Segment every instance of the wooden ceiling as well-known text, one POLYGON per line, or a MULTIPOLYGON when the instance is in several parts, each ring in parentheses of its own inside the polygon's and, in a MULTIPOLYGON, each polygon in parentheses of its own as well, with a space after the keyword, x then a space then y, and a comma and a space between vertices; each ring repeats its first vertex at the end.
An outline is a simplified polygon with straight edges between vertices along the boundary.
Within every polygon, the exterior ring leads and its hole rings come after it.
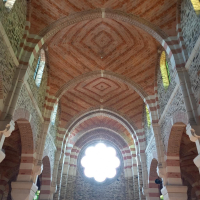
MULTIPOLYGON (((64 28, 47 40, 45 44, 45 48, 48 55, 50 95, 54 95, 67 83, 90 72, 105 70, 121 76, 125 80, 129 80, 135 82, 148 95, 154 95, 155 73, 158 61, 158 51, 161 47, 159 43, 148 33, 141 29, 118 19, 98 18, 79 22, 64 28)), ((118 10, 128 14, 136 15, 159 27, 162 31, 171 36, 176 36, 176 20, 177 0, 171 0, 93 0, 31 0, 31 16, 30 21, 31 23, 30 34, 38 34, 49 25, 63 17, 100 8, 118 10)), ((131 121, 138 129, 143 127, 142 121, 144 106, 143 99, 132 89, 122 81, 116 81, 111 78, 97 77, 91 77, 84 81, 81 81, 64 93, 60 100, 61 104, 61 121, 62 127, 66 127, 71 119, 93 108, 101 108, 115 111, 131 121)), ((105 123, 98 119, 96 123, 105 123)))
POLYGON ((56 0, 58 1, 50 0, 32 0, 31 3, 32 12, 31 17, 31 33, 37 33, 53 22, 65 16, 80 12, 98 8, 106 8, 118 10, 122 11, 126 13, 133 14, 145 19, 158 26, 165 31, 170 35, 175 35, 176 16, 176 12, 177 0, 117 0, 56 0))
POLYGON ((122 124, 115 120, 106 116, 103 116, 99 115, 101 116, 96 116, 89 119, 87 119, 81 123, 71 132, 70 136, 71 142, 69 143, 74 143, 84 134, 90 130, 97 129, 97 128, 106 129, 104 130, 108 129, 112 130, 120 135, 127 143, 127 144, 131 145, 133 144, 133 140, 131 135, 129 132, 122 124))

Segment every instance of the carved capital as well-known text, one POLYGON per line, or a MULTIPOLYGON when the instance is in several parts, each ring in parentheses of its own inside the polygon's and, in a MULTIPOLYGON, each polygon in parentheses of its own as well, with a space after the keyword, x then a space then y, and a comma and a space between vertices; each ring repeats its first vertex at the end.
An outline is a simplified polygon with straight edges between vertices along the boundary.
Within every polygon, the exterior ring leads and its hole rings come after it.
MULTIPOLYGON (((4 130, 2 131, 0 131, 1 134, 4 134, 5 137, 9 137, 14 129, 15 129, 15 124, 13 120, 12 120, 8 123, 6 124, 8 125, 6 125, 4 130)), ((5 124, 5 122, 3 123, 4 122, 0 122, 1 123, 3 124, 1 125, 5 124)))
POLYGON ((196 142, 199 138, 200 140, 200 126, 195 126, 191 127, 191 126, 189 123, 186 128, 186 132, 192 142, 196 142))

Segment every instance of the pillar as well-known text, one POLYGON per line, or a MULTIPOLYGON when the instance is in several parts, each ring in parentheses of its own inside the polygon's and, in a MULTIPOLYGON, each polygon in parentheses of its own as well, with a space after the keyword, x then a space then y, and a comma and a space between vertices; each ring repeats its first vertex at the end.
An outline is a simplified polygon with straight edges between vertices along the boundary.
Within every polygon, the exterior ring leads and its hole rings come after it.
POLYGON ((12 191, 11 196, 12 196, 12 200, 33 200, 33 199, 38 188, 34 183, 30 182, 12 182, 11 187, 12 187, 12 191))
POLYGON ((176 185, 166 185, 165 188, 164 186, 162 190, 161 190, 164 197, 164 200, 186 200, 188 199, 187 194, 187 188, 186 186, 176 185))

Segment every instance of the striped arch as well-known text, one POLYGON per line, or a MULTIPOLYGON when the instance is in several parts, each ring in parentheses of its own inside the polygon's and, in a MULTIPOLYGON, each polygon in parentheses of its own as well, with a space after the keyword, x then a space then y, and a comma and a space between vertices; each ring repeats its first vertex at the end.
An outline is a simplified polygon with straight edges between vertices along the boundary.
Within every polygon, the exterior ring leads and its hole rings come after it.
POLYGON ((18 108, 14 113, 13 119, 18 125, 20 132, 22 148, 21 158, 21 162, 19 172, 17 179, 17 181, 31 181, 35 178, 33 176, 34 160, 35 145, 34 142, 34 134, 33 129, 34 123, 31 119, 31 114, 25 109, 18 108))
MULTIPOLYGON (((137 16, 132 15, 128 15, 120 11, 114 10, 110 10, 112 9, 107 10, 95 9, 97 10, 92 10, 85 12, 84 11, 58 20, 47 27, 37 35, 31 37, 29 44, 33 44, 28 46, 24 46, 24 52, 19 57, 21 65, 27 66, 31 66, 34 58, 45 42, 59 31, 68 26, 88 19, 93 19, 102 18, 103 15, 106 18, 108 18, 126 22, 132 25, 140 28, 151 35, 153 37, 163 46, 170 59, 173 68, 180 68, 185 66, 185 59, 182 52, 182 47, 180 47, 178 37, 168 37, 166 33, 163 32, 160 28, 153 24, 137 16)), ((157 100, 157 96, 156 94, 152 96, 146 96, 144 100, 145 104, 150 104, 149 108, 152 113, 152 119, 153 123, 157 123, 158 121, 157 113, 158 105, 156 105, 157 100)))
POLYGON ((186 127, 186 125, 182 123, 178 123, 178 122, 174 124, 173 125, 171 129, 169 138, 168 143, 166 159, 166 167, 167 171, 166 176, 167 180, 167 184, 173 185, 174 184, 182 185, 181 173, 180 168, 180 150, 181 140, 183 132, 186 127))
MULTIPOLYGON (((75 118, 77 119, 73 119, 67 127, 65 127, 66 132, 59 132, 62 133, 58 135, 57 140, 60 141, 65 142, 64 140, 68 134, 72 132, 74 128, 80 124, 80 123, 86 119, 92 118, 92 117, 100 115, 104 115, 117 121, 125 127, 132 136, 135 146, 140 146, 140 148, 136 148, 136 149, 140 149, 140 151, 144 151, 145 150, 141 148, 145 146, 145 145, 142 144, 145 143, 145 137, 143 129, 141 130, 135 130, 132 124, 127 120, 115 112, 108 110, 94 109, 96 110, 91 110, 77 117, 75 118)), ((62 146, 64 146, 63 144, 62 146)))

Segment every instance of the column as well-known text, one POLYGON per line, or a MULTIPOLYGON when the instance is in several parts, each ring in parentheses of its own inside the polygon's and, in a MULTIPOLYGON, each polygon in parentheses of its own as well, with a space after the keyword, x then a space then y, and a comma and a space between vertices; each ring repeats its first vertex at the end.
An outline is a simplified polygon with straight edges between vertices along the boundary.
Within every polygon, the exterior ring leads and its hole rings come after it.
POLYGON ((53 172, 52 183, 50 193, 50 199, 53 200, 53 196, 54 194, 57 190, 57 179, 58 171, 59 163, 61 156, 61 151, 57 151, 55 155, 55 159, 53 172))
POLYGON ((58 171, 57 182, 57 190, 55 194, 54 195, 54 200, 59 200, 60 198, 61 185, 62 181, 63 167, 64 163, 65 155, 63 152, 59 163, 58 171))

